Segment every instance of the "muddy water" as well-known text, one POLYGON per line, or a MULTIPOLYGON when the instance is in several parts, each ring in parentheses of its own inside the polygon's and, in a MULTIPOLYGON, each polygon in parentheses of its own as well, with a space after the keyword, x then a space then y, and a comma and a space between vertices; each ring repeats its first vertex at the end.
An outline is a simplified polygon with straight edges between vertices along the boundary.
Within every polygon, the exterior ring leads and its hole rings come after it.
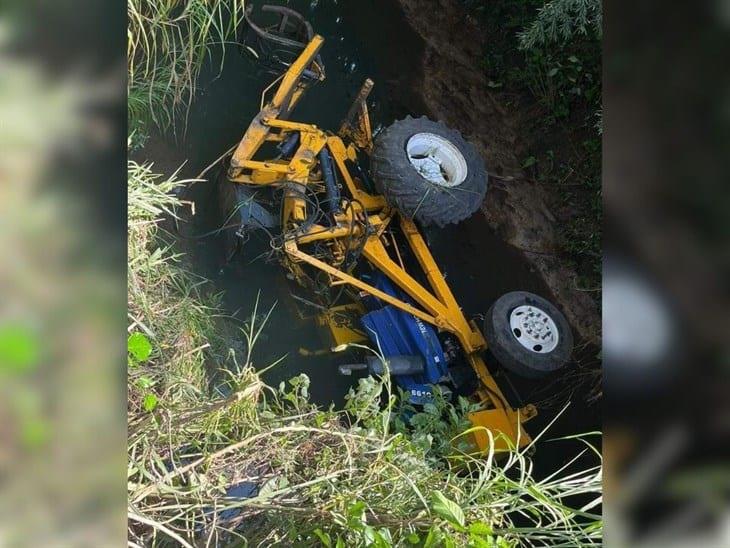
MULTIPOLYGON (((421 39, 408 27, 396 0, 287 1, 288 6, 301 12, 325 39, 322 55, 327 71, 327 80, 310 89, 291 118, 335 130, 364 79, 369 76, 376 82, 369 104, 374 128, 407 115, 428 115, 417 91, 423 49, 421 39)), ((256 345, 254 360, 263 367, 283 357, 282 361, 265 375, 273 385, 302 372, 310 377, 312 399, 321 405, 339 404, 356 379, 337 375, 337 366, 344 358, 336 355, 302 356, 300 349, 316 350, 328 347, 329 342, 313 321, 300 319, 290 293, 297 290, 288 282, 280 266, 261 257, 270 249, 267 237, 252 237, 236 260, 226 264, 220 238, 212 237, 187 239, 185 249, 192 260, 192 268, 213 282, 215 289, 223 293, 223 307, 242 323, 249 317, 258 295, 260 313, 274 307, 261 340, 256 345)), ((222 59, 215 57, 203 73, 195 103, 189 115, 186 137, 175 143, 152 142, 146 152, 166 169, 189 159, 184 172, 193 176, 237 142, 258 110, 261 90, 272 80, 252 59, 231 48, 225 57, 221 74, 217 73, 222 59)), ((426 237, 457 298, 469 317, 479 317, 502 293, 520 289, 547 295, 546 288, 518 253, 492 233, 482 215, 476 215, 460 225, 426 232, 426 237)), ((200 184, 192 186, 186 198, 196 201, 196 214, 185 230, 188 235, 201 235, 217 228, 223 221, 217 217, 211 185, 200 184)), ((519 398, 510 396, 509 381, 516 385, 523 398, 539 392, 543 387, 500 374, 507 396, 517 405, 519 398)), ((587 430, 592 424, 579 424, 583 413, 576 408, 575 419, 566 419, 565 433, 587 430)), ((231 344, 242 346, 240 339, 231 344)))

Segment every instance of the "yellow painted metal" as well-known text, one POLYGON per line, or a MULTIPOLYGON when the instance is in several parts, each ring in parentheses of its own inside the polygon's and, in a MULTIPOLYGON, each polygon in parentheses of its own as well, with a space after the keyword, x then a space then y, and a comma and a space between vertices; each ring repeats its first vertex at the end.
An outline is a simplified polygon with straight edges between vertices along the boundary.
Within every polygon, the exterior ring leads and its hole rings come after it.
POLYGON ((302 190, 298 189, 297 186, 303 186, 295 183, 291 183, 284 193, 281 224, 284 226, 301 223, 306 220, 306 201, 303 197, 302 190))
POLYGON ((360 210, 356 204, 352 204, 352 207, 348 207, 345 212, 334 216, 335 222, 335 226, 327 227, 317 224, 310 225, 306 230, 296 232, 294 236, 299 246, 316 241, 331 240, 342 238, 349 238, 357 241, 364 236, 363 227, 360 223, 365 223, 367 219, 367 228, 374 231, 376 235, 380 234, 390 221, 390 215, 373 215, 366 218, 359 215, 360 210))
POLYGON ((316 68, 314 60, 322 46, 324 42, 324 38, 319 35, 315 35, 300 55, 290 67, 285 74, 279 87, 274 97, 271 102, 272 106, 283 111, 291 111, 301 97, 301 92, 303 88, 301 81, 304 71, 312 65, 316 68))
POLYGON ((254 184, 265 185, 274 183, 282 180, 282 175, 276 172, 266 171, 262 171, 261 170, 252 172, 249 184, 254 184))
POLYGON ((369 211, 383 209, 386 205, 385 199, 382 196, 369 194, 357 184, 350 174, 345 163, 346 159, 352 159, 348 154, 348 152, 341 138, 336 136, 330 136, 327 141, 328 148, 332 153, 333 157, 338 168, 352 197, 359 202, 369 211))
MULTIPOLYGON (((480 380, 480 387, 475 395, 486 408, 469 416, 473 424, 504 435, 514 445, 525 446, 531 439, 521 425, 537 413, 533 405, 516 410, 510 406, 480 355, 487 345, 477 326, 466 319, 423 238, 413 221, 399 215, 401 231, 425 276, 429 287, 425 287, 406 271, 395 241, 389 241, 386 230, 395 214, 382 196, 368 193, 361 181, 351 175, 346 162, 356 161, 358 148, 369 151, 373 142, 365 100, 372 87, 372 81, 366 81, 337 135, 328 134, 313 125, 284 120, 307 87, 300 81, 307 67, 317 68, 314 59, 322 46, 323 38, 316 36, 280 80, 279 86, 272 100, 264 105, 247 129, 232 158, 229 179, 234 182, 256 185, 285 184, 282 212, 282 226, 286 235, 283 262, 295 279, 303 283, 307 277, 301 265, 308 265, 325 273, 331 285, 347 284, 456 336, 464 349, 467 359, 480 380), (307 225, 307 202, 303 195, 307 188, 320 191, 322 179, 317 156, 325 145, 329 149, 348 196, 344 210, 331 216, 332 226, 307 225), (362 255, 415 301, 415 305, 388 294, 339 268, 343 264, 347 252, 356 246, 362 246, 362 255), (290 160, 255 160, 254 156, 265 141, 282 141, 293 132, 299 132, 299 146, 290 160), (315 242, 325 243, 331 253, 332 265, 316 257, 302 248, 315 242), (392 259, 387 246, 395 248, 398 262, 392 259), (347 146, 342 138, 348 138, 353 142, 347 146)), ((320 322, 328 327, 336 344, 365 341, 364 334, 336 323, 336 307, 320 316, 320 322)), ((472 439, 480 451, 488 451, 488 436, 477 428, 472 439)), ((504 449, 508 444, 497 441, 496 450, 504 449)))
POLYGON ((370 152, 373 144, 369 115, 366 101, 375 83, 369 77, 363 84, 360 90, 356 96, 338 132, 341 137, 348 138, 361 149, 370 152))
POLYGON ((409 274, 390 258, 380 238, 371 237, 363 248, 363 254, 376 268, 384 273, 435 318, 439 319, 438 327, 444 328, 455 333, 456 328, 450 321, 450 315, 448 310, 436 297, 413 278, 409 274))
POLYGON ((519 421, 519 413, 513 410, 491 409, 486 409, 467 415, 474 428, 471 435, 476 450, 481 452, 490 450, 490 440, 488 430, 492 435, 493 450, 498 453, 516 447, 523 447, 530 443, 531 439, 527 434, 519 421))
POLYGON ((484 349, 486 344, 479 330, 469 325, 430 251, 413 221, 400 215, 400 224, 403 232, 411 248, 428 280, 431 287, 437 299, 448 312, 451 324, 455 326, 454 334, 458 336, 462 344, 468 353, 484 349))
MULTIPOLYGON (((325 40, 317 34, 310 42, 284 75, 272 100, 264 106, 254 118, 233 154, 229 178, 235 181, 238 176, 242 175, 244 170, 256 170, 280 173, 279 168, 259 163, 250 164, 254 156, 269 136, 273 127, 285 131, 303 131, 321 134, 314 138, 324 139, 324 133, 317 130, 316 126, 287 122, 278 118, 287 116, 299 100, 307 86, 301 81, 305 70, 316 65, 314 61, 325 40)), ((287 174, 291 180, 302 180, 305 162, 310 159, 310 164, 314 164, 314 157, 310 158, 303 154, 295 157, 297 161, 283 172, 287 174)), ((303 134, 299 152, 304 147, 313 143, 305 144, 303 134)))
POLYGON ((236 175, 230 174, 229 179, 234 182, 245 182, 251 184, 270 184, 282 179, 304 183, 309 181, 311 171, 317 161, 316 157, 327 142, 327 137, 324 132, 312 126, 276 120, 268 120, 266 123, 267 127, 275 127, 290 131, 298 131, 300 135, 300 146, 290 161, 273 161, 239 160, 235 167, 239 170, 236 175), (242 181, 241 176, 245 170, 252 172, 250 180, 242 181))
POLYGON ((366 313, 364 306, 360 302, 356 302, 329 308, 318 315, 318 322, 323 326, 328 328, 330 335, 336 346, 344 345, 354 343, 363 343, 368 341, 367 335, 361 331, 357 325, 353 325, 349 318, 355 317, 359 317, 366 313))
POLYGON ((437 319, 431 315, 405 302, 390 295, 363 281, 337 269, 322 261, 306 253, 299 249, 295 241, 291 240, 285 243, 285 251, 290 258, 307 263, 325 272, 331 276, 370 294, 387 303, 395 306, 431 324, 437 324, 437 319))
MULTIPOLYGON (((458 306, 451 308, 441 302, 418 283, 398 264, 381 256, 379 251, 374 265, 416 300, 421 299, 426 303, 426 307, 430 314, 388 294, 300 250, 294 241, 286 243, 286 252, 293 259, 305 262, 327 273, 333 277, 366 292, 439 328, 454 333, 467 351, 467 359, 481 382, 481 386, 477 391, 478 398, 494 412, 487 415, 480 415, 480 419, 483 423, 487 418, 500 417, 492 426, 495 431, 503 432, 515 444, 523 445, 530 442, 530 437, 521 425, 535 415, 534 406, 521 410, 512 409, 478 353, 479 349, 486 345, 476 326, 467 322, 458 306), (479 344, 469 351, 464 341, 475 341, 479 344)), ((426 262, 434 261, 427 248, 419 250, 426 262)), ((480 450, 485 451, 489 448, 482 443, 486 438, 476 437, 480 450)), ((444 280, 439 271, 432 269, 432 278, 444 280)), ((453 296, 444 281, 443 291, 448 291, 446 300, 452 300, 453 296)))
POLYGON ((297 239, 300 245, 316 241, 329 240, 348 237, 360 237, 362 234, 362 229, 358 226, 348 226, 326 227, 319 225, 313 225, 306 233, 297 239))

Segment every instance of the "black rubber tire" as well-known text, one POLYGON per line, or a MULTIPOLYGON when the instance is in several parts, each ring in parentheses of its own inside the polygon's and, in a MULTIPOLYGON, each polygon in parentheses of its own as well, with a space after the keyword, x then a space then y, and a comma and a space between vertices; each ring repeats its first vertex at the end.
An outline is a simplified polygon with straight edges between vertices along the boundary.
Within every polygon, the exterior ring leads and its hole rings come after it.
POLYGON ((573 337, 568 322, 560 311, 548 301, 537 295, 528 292, 518 291, 505 294, 492 304, 486 315, 484 323, 484 333, 491 352, 506 369, 526 378, 541 378, 563 367, 570 359, 573 348, 573 337), (558 331, 558 343, 555 349, 548 353, 539 353, 531 351, 518 342, 511 329, 509 320, 512 310, 523 305, 533 305, 543 310, 553 319, 558 331))
POLYGON ((371 170, 376 188, 400 213, 425 225, 435 225, 442 227, 447 224, 457 223, 471 216, 482 204, 487 188, 488 175, 482 159, 473 145, 464 140, 460 133, 450 129, 440 122, 435 122, 425 117, 413 118, 409 116, 394 123, 376 136, 371 156, 371 170), (405 147, 410 137, 418 133, 433 133, 445 138, 458 148, 467 163, 467 175, 464 181, 456 186, 448 188, 433 183, 424 178, 409 161, 405 147))

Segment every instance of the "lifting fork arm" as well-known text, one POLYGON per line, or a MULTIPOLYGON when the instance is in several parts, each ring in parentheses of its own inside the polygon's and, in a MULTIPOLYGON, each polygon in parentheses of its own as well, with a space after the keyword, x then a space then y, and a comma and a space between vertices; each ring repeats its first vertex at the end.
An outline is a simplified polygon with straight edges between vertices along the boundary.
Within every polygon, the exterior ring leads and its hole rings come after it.
POLYGON ((294 241, 290 240, 285 245, 285 250, 289 257, 309 264, 325 272, 331 276, 370 294, 431 324, 438 325, 443 323, 433 316, 366 283, 300 250, 294 241))
POLYGON ((296 104, 303 94, 305 86, 300 82, 306 69, 312 64, 323 44, 324 40, 321 36, 315 35, 305 49, 284 75, 274 96, 263 108, 253 120, 238 145, 231 160, 232 172, 228 175, 232 178, 238 176, 244 163, 252 159, 267 138, 271 129, 276 123, 277 118, 286 116, 296 104))

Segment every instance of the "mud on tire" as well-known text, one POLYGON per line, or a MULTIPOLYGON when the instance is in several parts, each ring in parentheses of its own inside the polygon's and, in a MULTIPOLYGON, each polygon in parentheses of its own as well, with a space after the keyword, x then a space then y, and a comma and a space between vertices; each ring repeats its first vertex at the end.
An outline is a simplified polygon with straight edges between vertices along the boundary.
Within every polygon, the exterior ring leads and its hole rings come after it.
POLYGON ((547 300, 529 292, 518 291, 505 294, 492 305, 485 316, 484 325, 484 334, 490 350, 503 367, 521 376, 528 378, 541 378, 565 365, 571 357, 573 346, 573 338, 568 322, 560 311, 547 300), (532 329, 532 336, 520 331, 524 328, 524 319, 531 311, 536 315, 532 318, 538 326, 539 333, 532 329))
POLYGON ((376 188, 392 206, 408 217, 413 218, 425 225, 441 226, 462 221, 474 213, 482 204, 487 188, 487 173, 484 164, 475 147, 463 139, 460 133, 425 117, 417 118, 408 117, 395 122, 376 136, 371 157, 371 169, 376 188))

